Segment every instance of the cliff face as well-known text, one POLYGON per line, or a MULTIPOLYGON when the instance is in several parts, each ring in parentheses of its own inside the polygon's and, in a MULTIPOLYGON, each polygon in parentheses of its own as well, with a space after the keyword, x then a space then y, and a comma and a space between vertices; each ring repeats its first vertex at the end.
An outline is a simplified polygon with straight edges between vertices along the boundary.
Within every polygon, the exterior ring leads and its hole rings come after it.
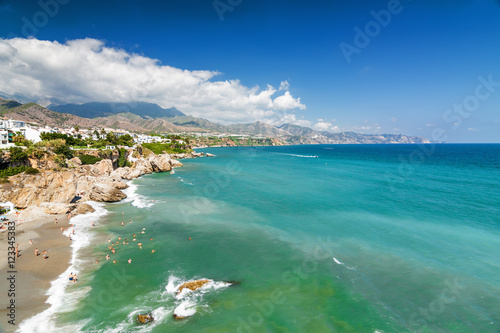
MULTIPOLYGON (((45 171, 35 175, 20 174, 9 178, 9 183, 1 185, 0 200, 13 202, 16 207, 25 208, 33 206, 46 207, 57 205, 59 211, 69 208, 72 204, 89 200, 104 202, 112 202, 121 200, 127 196, 120 190, 129 187, 121 180, 135 178, 148 173, 170 171, 174 167, 183 166, 180 162, 174 160, 167 154, 163 154, 137 159, 131 167, 120 168, 114 169, 112 161, 108 159, 100 161, 93 165, 81 165, 77 157, 68 162, 73 168, 60 171, 45 171)), ((53 209, 44 209, 48 213, 53 213, 53 209)))

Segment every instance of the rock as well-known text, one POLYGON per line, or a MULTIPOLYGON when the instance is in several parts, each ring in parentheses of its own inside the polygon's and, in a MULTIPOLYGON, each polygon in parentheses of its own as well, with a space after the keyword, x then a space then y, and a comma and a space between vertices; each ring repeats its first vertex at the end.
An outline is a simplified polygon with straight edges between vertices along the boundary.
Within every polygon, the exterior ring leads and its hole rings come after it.
POLYGON ((162 172, 171 171, 172 167, 170 163, 171 157, 170 159, 170 155, 166 154, 163 154, 159 155, 153 156, 148 159, 154 172, 162 172))
POLYGON ((106 175, 110 175, 110 173, 114 170, 112 161, 107 159, 105 159, 98 162, 93 165, 94 169, 100 172, 101 174, 106 175))
POLYGON ((183 165, 182 163, 174 159, 172 159, 171 158, 170 163, 172 167, 173 168, 182 167, 183 165))
POLYGON ((72 215, 74 216, 83 214, 90 213, 94 212, 95 210, 92 206, 86 203, 81 203, 83 204, 78 205, 78 207, 72 211, 72 215))
POLYGON ((137 321, 141 324, 146 324, 151 322, 155 320, 154 319, 151 313, 147 314, 139 314, 137 317, 137 321))
POLYGON ((94 184, 89 194, 90 199, 95 201, 104 202, 114 202, 119 201, 127 197, 124 193, 117 189, 111 186, 104 184, 94 184))
POLYGON ((98 183, 104 184, 119 189, 124 189, 128 188, 128 185, 121 181, 114 178, 103 176, 99 177, 97 177, 95 181, 98 183))
POLYGON ((213 157, 216 156, 210 153, 206 153, 206 156, 209 157, 213 157))
POLYGON ((51 203, 45 202, 40 204, 40 206, 46 214, 57 215, 65 214, 70 208, 70 205, 62 203, 51 203))
POLYGON ((140 158, 134 163, 133 168, 138 170, 144 174, 151 174, 153 171, 153 169, 149 160, 150 159, 140 158))
POLYGON ((77 157, 75 157, 69 160, 66 160, 66 163, 68 167, 80 167, 82 164, 81 160, 77 157))
POLYGON ((180 316, 174 313, 173 314, 173 318, 176 320, 182 320, 186 318, 187 317, 180 316))
POLYGON ((177 294, 181 293, 184 288, 187 288, 193 291, 194 291, 199 288, 200 288, 204 285, 210 282, 212 282, 211 280, 203 279, 204 280, 199 280, 183 283, 178 289, 177 294))

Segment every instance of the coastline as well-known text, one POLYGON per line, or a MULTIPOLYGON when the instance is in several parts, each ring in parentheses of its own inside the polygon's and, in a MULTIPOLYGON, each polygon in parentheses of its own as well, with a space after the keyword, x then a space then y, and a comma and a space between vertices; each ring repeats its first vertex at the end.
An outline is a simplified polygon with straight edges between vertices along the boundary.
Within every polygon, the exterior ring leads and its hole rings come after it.
POLYGON ((7 279, 7 232, 0 232, 1 257, 4 258, 0 264, 4 276, 0 280, 0 290, 5 299, 0 310, 1 321, 0 326, 5 332, 14 332, 22 321, 50 307, 47 301, 49 296, 47 293, 53 281, 69 267, 71 256, 71 243, 61 230, 61 226, 66 228, 70 226, 66 215, 54 215, 49 217, 35 220, 16 225, 16 241, 19 245, 20 255, 16 262, 16 280, 15 302, 16 306, 15 319, 15 326, 8 323, 7 299, 7 295, 10 283, 7 279), (41 253, 46 249, 49 257, 44 260, 41 253), (40 255, 36 258, 33 251, 38 248, 40 255), (59 221, 57 225, 54 221, 55 217, 59 221), (29 244, 30 238, 34 244, 29 244))
MULTIPOLYGON (((41 218, 38 211, 27 209, 21 213, 22 220, 28 221, 16 224, 16 238, 15 243, 19 243, 20 256, 16 264, 16 291, 15 300, 16 304, 15 325, 9 324, 8 308, 10 298, 5 297, 5 302, 0 311, 0 315, 4 318, 0 322, 0 332, 33 332, 42 329, 49 332, 53 327, 53 315, 65 306, 64 298, 79 295, 67 295, 66 291, 68 271, 78 272, 85 260, 80 259, 78 255, 79 250, 89 245, 93 234, 86 231, 90 228, 91 221, 96 223, 101 216, 107 215, 108 211, 101 207, 101 203, 94 201, 85 201, 77 204, 74 210, 82 204, 86 203, 91 205, 95 210, 73 216, 70 222, 65 214, 45 216, 41 218), (71 230, 76 230, 76 234, 71 242, 68 237, 71 230), (45 249, 50 257, 44 261, 42 254, 45 249), (34 248, 38 248, 40 254, 37 259, 34 254, 34 248), (31 238, 34 244, 28 244, 31 238), (66 229, 63 233, 61 227, 66 229), (56 225, 55 218, 59 221, 56 225), (74 228, 70 227, 73 222, 74 228)), ((137 197, 134 195, 137 187, 132 184, 132 179, 139 178, 145 174, 168 171, 183 165, 179 162, 169 158, 167 162, 172 165, 164 167, 157 164, 152 170, 146 170, 127 178, 120 177, 128 186, 122 191, 127 196, 111 201, 120 202, 131 198, 131 204, 140 208, 150 206, 142 200, 142 196, 137 197)), ((5 259, 0 265, 4 272, 5 278, 0 279, 0 289, 7 297, 9 286, 7 260, 7 232, 0 232, 0 242, 5 259)), ((186 158, 188 155, 181 154, 174 157, 179 159, 186 158)), ((119 168, 114 171, 124 170, 128 172, 131 168, 119 168)), ((194 153, 188 157, 199 157, 203 155, 194 153)))

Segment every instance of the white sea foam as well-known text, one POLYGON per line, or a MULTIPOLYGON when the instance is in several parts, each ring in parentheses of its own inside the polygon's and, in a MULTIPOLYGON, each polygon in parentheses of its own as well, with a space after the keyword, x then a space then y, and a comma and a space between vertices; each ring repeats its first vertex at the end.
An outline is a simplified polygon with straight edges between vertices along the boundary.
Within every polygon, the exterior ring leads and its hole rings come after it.
POLYGON ((191 183, 184 180, 182 177, 178 176, 177 178, 182 182, 188 185, 194 186, 192 185, 195 185, 191 183))
POLYGON ((336 263, 345 267, 348 269, 352 270, 356 270, 354 269, 356 268, 350 267, 346 265, 345 264, 334 257, 332 258, 335 262, 336 263))
POLYGON ((162 293, 162 299, 167 302, 169 298, 174 300, 176 306, 174 312, 177 316, 186 317, 192 316, 196 313, 198 308, 203 307, 203 297, 206 293, 213 292, 230 287, 231 283, 220 281, 216 281, 209 279, 201 278, 201 279, 210 281, 197 290, 193 291, 188 288, 183 288, 182 292, 178 293, 177 292, 180 286, 185 283, 195 281, 199 279, 186 280, 173 275, 171 275, 168 280, 164 293, 162 293))
MULTIPOLYGON (((102 203, 91 202, 87 202, 96 210, 92 213, 75 216, 70 221, 74 224, 73 228, 69 228, 63 234, 67 236, 71 235, 72 239, 72 255, 70 263, 70 267, 55 280, 51 282, 51 286, 47 292, 48 297, 47 302, 51 305, 48 309, 38 314, 23 321, 16 332, 24 333, 61 332, 75 331, 75 329, 69 329, 67 325, 63 328, 57 328, 55 319, 58 313, 68 312, 74 310, 76 304, 92 289, 89 287, 66 290, 69 284, 67 276, 71 273, 75 273, 78 275, 85 261, 78 256, 81 249, 89 245, 93 236, 89 230, 92 222, 96 222, 108 213, 104 208, 102 203), (74 229, 76 234, 72 234, 74 229)), ((71 325, 76 327, 77 325, 71 325)))
POLYGON ((284 155, 296 157, 307 158, 318 158, 318 156, 316 155, 304 155, 296 154, 280 153, 274 153, 277 155, 284 155))
POLYGON ((134 206, 138 208, 148 208, 153 206, 154 204, 151 200, 144 196, 137 193, 138 186, 132 183, 134 182, 130 181, 129 181, 125 183, 129 186, 128 188, 123 190, 123 191, 127 196, 127 198, 123 201, 125 202, 129 202, 134 206))

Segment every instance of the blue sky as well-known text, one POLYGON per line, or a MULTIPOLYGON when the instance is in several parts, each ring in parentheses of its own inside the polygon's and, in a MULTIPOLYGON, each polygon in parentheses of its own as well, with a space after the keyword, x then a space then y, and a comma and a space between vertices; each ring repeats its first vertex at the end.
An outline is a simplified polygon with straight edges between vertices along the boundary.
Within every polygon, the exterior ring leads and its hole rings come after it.
MULTIPOLYGON (((305 1, 221 0, 215 3, 228 11, 217 10, 213 0, 123 1, 41 0, 49 6, 48 15, 38 2, 0 0, 0 37, 5 45, 0 47, 0 75, 0 91, 18 92, 36 97, 60 97, 63 90, 72 102, 109 99, 120 100, 133 97, 158 103, 164 107, 175 106, 186 112, 220 122, 245 122, 261 119, 271 123, 292 122, 322 130, 370 133, 400 133, 430 138, 444 132, 448 142, 500 142, 500 4, 498 0, 466 1, 391 0, 387 1, 305 1), (101 82, 121 82, 132 77, 130 84, 113 90, 101 84, 87 85, 82 79, 92 80, 82 73, 66 79, 63 87, 53 83, 62 81, 51 65, 65 61, 59 45, 42 54, 34 41, 9 42, 13 36, 28 37, 26 31, 38 40, 63 44, 76 74, 96 62, 80 63, 72 58, 78 50, 110 49, 116 52, 100 62, 113 61, 119 52, 127 60, 136 55, 161 61, 150 68, 162 72, 149 79, 129 68, 119 69, 116 78, 100 78, 101 82), (357 44, 357 53, 351 53, 349 63, 340 45, 355 46, 356 26, 365 34, 367 25, 372 28, 368 45, 357 44), (389 24, 374 23, 373 11, 377 12, 392 10, 389 24), (86 38, 101 41, 101 46, 90 43, 67 46, 68 42, 86 38), (38 76, 20 72, 20 62, 32 69, 38 76), (13 78, 21 76, 36 81, 34 85, 13 78), (37 54, 53 60, 44 62, 35 59, 37 54), (163 93, 176 86, 175 94, 163 93), (28 20, 37 30, 26 28, 28 20), (54 2, 58 8, 54 15, 54 2), (114 90, 107 95, 101 92, 114 90)), ((72 76, 70 67, 64 67, 65 76, 72 76)), ((103 69, 94 68, 87 72, 103 73, 103 69)), ((106 68, 115 68, 110 62, 106 68)))

